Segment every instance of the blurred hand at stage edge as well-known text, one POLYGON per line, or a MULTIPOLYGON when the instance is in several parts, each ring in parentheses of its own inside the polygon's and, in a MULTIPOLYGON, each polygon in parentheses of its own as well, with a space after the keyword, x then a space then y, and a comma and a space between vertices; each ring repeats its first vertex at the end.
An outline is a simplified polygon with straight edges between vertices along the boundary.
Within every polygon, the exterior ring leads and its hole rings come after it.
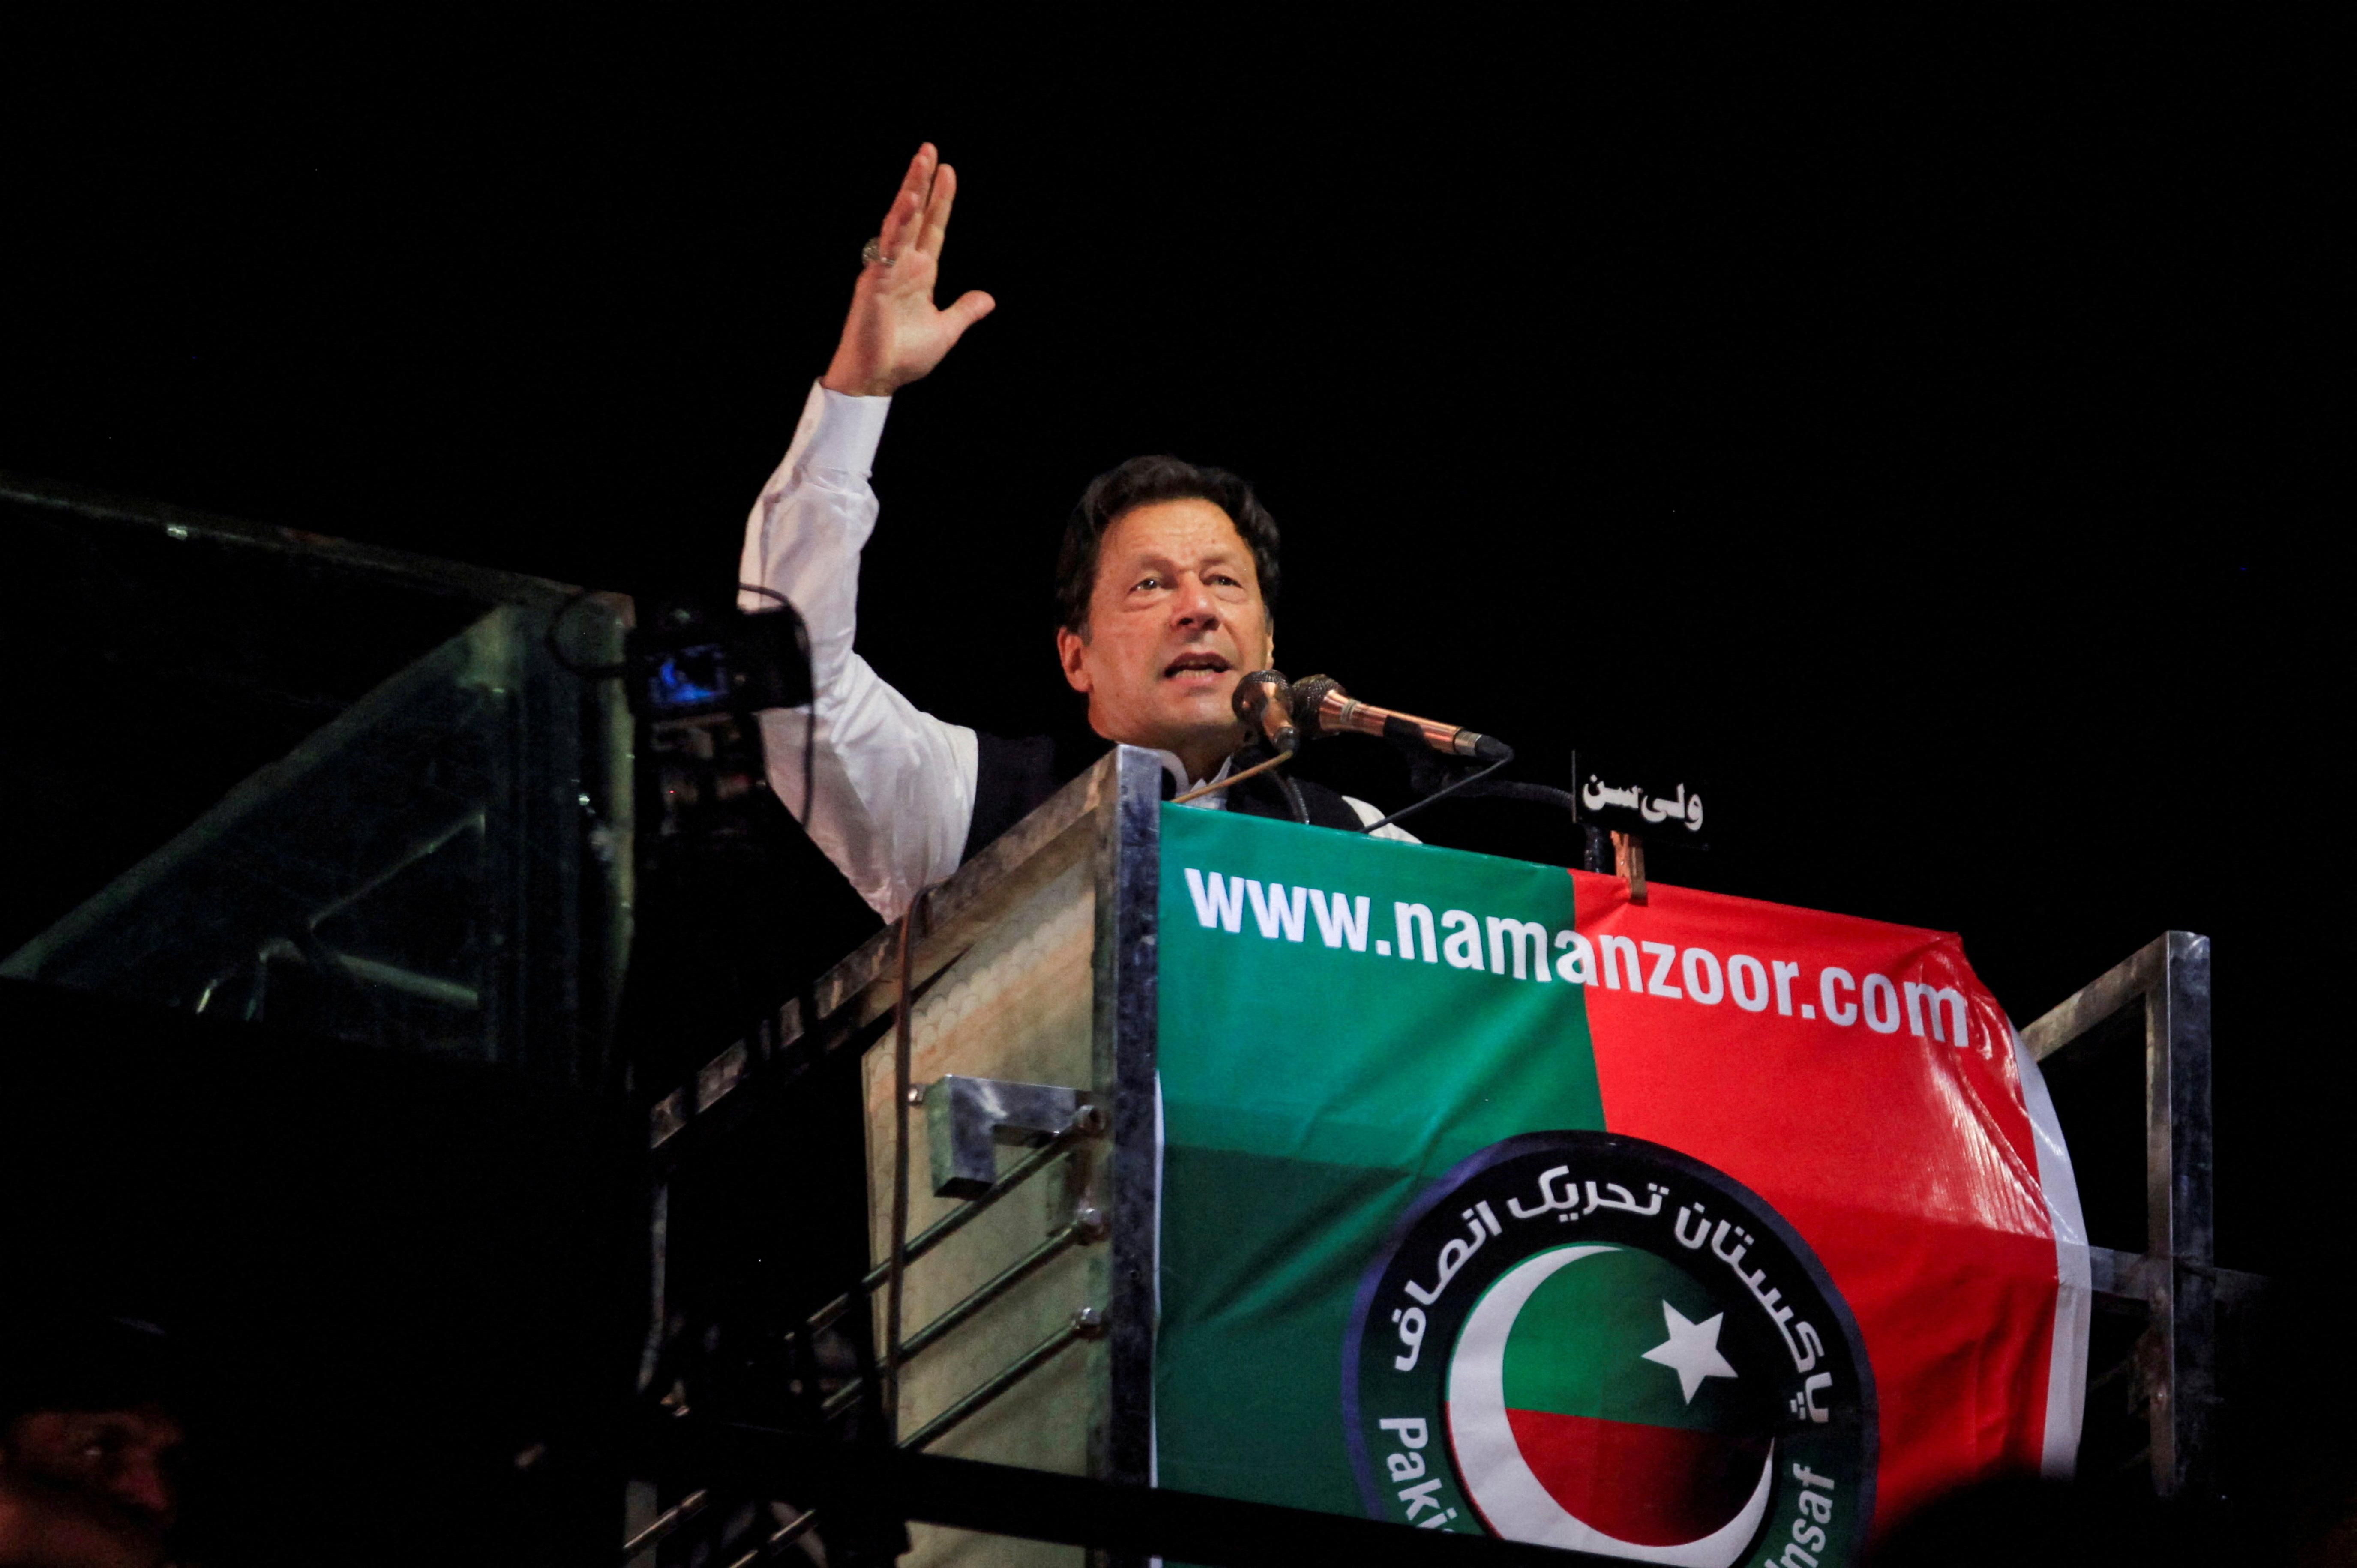
POLYGON ((931 372, 967 328, 996 307, 991 295, 975 290, 965 293, 945 310, 934 307, 933 292, 956 186, 953 168, 940 162, 936 148, 929 142, 919 148, 885 219, 870 260, 861 271, 839 345, 822 383, 830 391, 857 396, 886 396, 931 372))

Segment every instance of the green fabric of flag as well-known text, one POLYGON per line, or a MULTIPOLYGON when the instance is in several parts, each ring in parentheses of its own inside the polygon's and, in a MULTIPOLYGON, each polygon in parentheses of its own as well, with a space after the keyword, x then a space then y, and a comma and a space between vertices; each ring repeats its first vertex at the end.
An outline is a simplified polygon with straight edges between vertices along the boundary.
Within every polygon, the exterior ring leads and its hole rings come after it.
POLYGON ((1164 809, 1158 1062, 1163 1102, 1163 1217, 1156 1397, 1159 1485, 1355 1514, 1361 1509, 1338 1407, 1341 1348, 1361 1276, 1394 1216, 1433 1180, 1472 1152, 1535 1126, 1602 1129, 1603 1118, 1580 986, 1534 976, 1528 927, 1567 932, 1574 925, 1572 880, 1559 869, 1222 813, 1164 809), (1493 934, 1491 917, 1517 923, 1493 934))

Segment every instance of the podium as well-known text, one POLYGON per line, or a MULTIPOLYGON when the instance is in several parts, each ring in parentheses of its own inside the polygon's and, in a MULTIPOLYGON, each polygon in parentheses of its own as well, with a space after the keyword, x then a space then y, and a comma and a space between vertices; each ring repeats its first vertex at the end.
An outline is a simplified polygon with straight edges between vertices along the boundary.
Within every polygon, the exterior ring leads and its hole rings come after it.
MULTIPOLYGON (((840 1302, 833 1313, 866 1311, 875 1354, 894 1374, 893 1433, 903 1448, 1140 1484, 1150 1480, 1157 1170, 1155 1058, 1161 767, 1151 752, 1119 746, 923 898, 909 950, 910 1075, 923 1103, 896 1102, 894 1064, 901 956, 897 925, 854 951, 768 1027, 718 1057, 651 1111, 649 1140, 660 1172, 711 1137, 767 1083, 790 1083, 844 1053, 860 1053, 872 1267, 863 1299, 840 1302), (906 1125, 908 1174, 898 1356, 887 1324, 899 1128, 906 1125)), ((1083 1549, 918 1526, 909 1563, 1079 1563, 1083 1549)), ((658 1188, 653 1319, 659 1333, 666 1318, 662 1267, 664 1194, 658 1188)), ((851 1380, 829 1388, 830 1414, 847 1413, 860 1390, 851 1380)), ((661 1516, 640 1507, 633 1534, 661 1516)))
MULTIPOLYGON (((856 1325, 858 1347, 805 1358, 825 1418, 906 1450, 1621 1558, 1732 1564, 1780 1532, 1824 1564, 1859 1562, 1877 1523, 1998 1469, 2069 1470, 2080 1449, 2091 1302, 2119 1260, 2090 1254, 2067 1147, 2034 1058, 1951 934, 1658 885, 1641 906, 1619 877, 1163 804, 1157 758, 1119 747, 828 974, 811 993, 652 1109, 656 1169, 680 1167, 817 1073, 856 1066, 865 1166, 866 1277, 790 1330, 808 1343, 856 1325)), ((649 1397, 707 1409, 676 1346, 700 1330, 666 1295, 661 1190, 649 1397)), ((916 1563, 1079 1563, 1082 1551, 916 1526, 916 1563)), ((690 1498, 645 1496, 633 1539, 660 1530, 690 1498)))

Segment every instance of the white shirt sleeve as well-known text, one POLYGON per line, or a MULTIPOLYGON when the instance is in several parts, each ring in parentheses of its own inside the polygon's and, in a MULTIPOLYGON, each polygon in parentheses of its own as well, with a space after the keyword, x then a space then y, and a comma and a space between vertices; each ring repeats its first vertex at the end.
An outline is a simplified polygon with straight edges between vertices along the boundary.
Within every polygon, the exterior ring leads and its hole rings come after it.
MULTIPOLYGON (((922 886, 948 876, 959 865, 971 822, 977 777, 975 732, 920 711, 853 650, 859 557, 880 508, 868 481, 890 400, 837 394, 814 383, 784 459, 765 486, 748 518, 738 580, 781 594, 802 614, 810 635, 814 699, 809 709, 764 711, 759 719, 771 788, 864 899, 888 921, 898 918, 922 886), (813 799, 803 800, 806 747, 813 799)), ((765 595, 739 592, 740 607, 757 611, 773 604, 765 595)))

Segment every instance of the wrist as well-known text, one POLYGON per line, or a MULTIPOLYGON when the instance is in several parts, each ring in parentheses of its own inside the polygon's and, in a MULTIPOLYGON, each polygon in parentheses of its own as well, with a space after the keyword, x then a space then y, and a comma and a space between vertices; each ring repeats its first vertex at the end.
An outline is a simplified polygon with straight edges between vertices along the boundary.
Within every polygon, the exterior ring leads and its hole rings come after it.
POLYGON ((899 382, 888 375, 855 360, 847 363, 845 356, 838 354, 820 381, 821 387, 839 394, 860 397, 889 397, 899 390, 899 382))

